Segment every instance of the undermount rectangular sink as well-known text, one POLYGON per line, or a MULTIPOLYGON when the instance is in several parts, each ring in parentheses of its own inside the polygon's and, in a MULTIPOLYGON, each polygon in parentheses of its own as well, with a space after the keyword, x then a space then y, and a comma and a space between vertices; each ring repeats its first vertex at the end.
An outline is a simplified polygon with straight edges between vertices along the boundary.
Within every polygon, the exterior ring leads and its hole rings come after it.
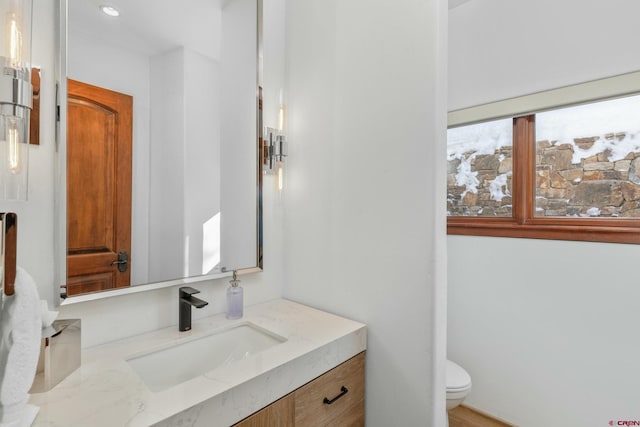
POLYGON ((249 321, 229 328, 168 345, 155 350, 130 356, 127 361, 152 392, 159 392, 223 366, 227 366, 261 352, 286 341, 283 337, 261 328, 249 321))

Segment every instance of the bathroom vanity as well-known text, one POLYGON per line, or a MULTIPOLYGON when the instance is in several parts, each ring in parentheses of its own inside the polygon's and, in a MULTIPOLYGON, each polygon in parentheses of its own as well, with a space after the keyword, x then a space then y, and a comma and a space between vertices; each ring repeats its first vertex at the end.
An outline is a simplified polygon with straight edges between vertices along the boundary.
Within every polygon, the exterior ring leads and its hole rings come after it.
POLYGON ((337 425, 364 426, 364 373, 365 353, 363 352, 296 390, 242 421, 234 425, 234 427, 275 426, 283 427, 321 425, 337 425), (338 393, 334 397, 328 398, 332 393, 338 393))
POLYGON ((329 424, 342 420, 364 424, 364 352, 366 348, 366 325, 289 301, 281 299, 246 307, 243 319, 229 320, 222 314, 195 321, 191 331, 179 332, 176 326, 83 350, 81 367, 49 392, 32 395, 29 402, 41 408, 33 426, 167 426, 183 424, 193 426, 241 426, 262 425, 258 420, 283 420, 278 425, 310 425, 308 420, 329 424))

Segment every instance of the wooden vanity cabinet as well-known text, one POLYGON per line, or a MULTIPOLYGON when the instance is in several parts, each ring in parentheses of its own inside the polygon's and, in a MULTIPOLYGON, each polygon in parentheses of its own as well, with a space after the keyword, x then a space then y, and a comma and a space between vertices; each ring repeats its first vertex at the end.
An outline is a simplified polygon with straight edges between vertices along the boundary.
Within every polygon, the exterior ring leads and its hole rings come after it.
POLYGON ((267 427, 276 426, 280 427, 301 426, 307 427, 324 426, 364 426, 364 371, 365 353, 363 352, 336 367, 238 423, 233 427, 267 427))

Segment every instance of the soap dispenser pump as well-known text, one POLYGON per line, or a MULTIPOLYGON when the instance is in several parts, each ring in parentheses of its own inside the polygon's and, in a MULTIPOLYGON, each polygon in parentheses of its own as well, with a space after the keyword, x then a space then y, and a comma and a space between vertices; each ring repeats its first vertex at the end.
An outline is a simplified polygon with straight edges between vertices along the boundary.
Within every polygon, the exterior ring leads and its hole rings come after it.
POLYGON ((240 280, 237 279, 237 272, 235 269, 233 272, 233 277, 230 281, 230 285, 227 291, 227 319, 240 319, 243 315, 243 288, 239 286, 240 280))

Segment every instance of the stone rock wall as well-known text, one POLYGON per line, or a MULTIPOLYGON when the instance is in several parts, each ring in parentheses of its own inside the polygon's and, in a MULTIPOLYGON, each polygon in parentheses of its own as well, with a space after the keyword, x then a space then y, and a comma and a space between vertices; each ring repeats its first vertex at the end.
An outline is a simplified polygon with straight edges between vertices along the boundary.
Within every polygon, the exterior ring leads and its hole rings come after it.
MULTIPOLYGON (((536 216, 606 217, 640 217, 640 152, 629 153, 623 160, 609 161, 611 154, 608 149, 590 157, 582 159, 576 164, 572 163, 574 152, 574 145, 568 144, 555 145, 555 141, 538 141, 536 145, 536 216)), ((474 193, 465 185, 456 185, 456 177, 461 161, 457 159, 449 161, 448 170, 448 214, 452 216, 511 216, 511 176, 508 175, 504 193, 508 195, 499 200, 492 198, 490 187, 493 180, 511 169, 512 161, 512 147, 504 147, 490 155, 478 155, 471 159, 471 170, 477 173, 478 184, 474 193)), ((588 150, 600 137, 574 139, 575 146, 582 150, 588 150)), ((622 140, 626 134, 607 134, 605 138, 622 140)), ((468 159, 474 153, 465 153, 463 158, 468 159)))
POLYGON ((510 217, 512 200, 511 193, 511 175, 507 175, 507 180, 504 190, 505 196, 499 200, 491 197, 491 184, 499 175, 508 174, 512 171, 512 146, 502 147, 493 154, 474 156, 474 153, 465 153, 463 157, 467 159, 472 156, 470 161, 471 169, 476 175, 477 183, 476 187, 477 191, 470 191, 466 185, 456 185, 456 175, 462 162, 459 158, 448 162, 448 196, 447 207, 448 215, 455 216, 493 216, 510 217))

